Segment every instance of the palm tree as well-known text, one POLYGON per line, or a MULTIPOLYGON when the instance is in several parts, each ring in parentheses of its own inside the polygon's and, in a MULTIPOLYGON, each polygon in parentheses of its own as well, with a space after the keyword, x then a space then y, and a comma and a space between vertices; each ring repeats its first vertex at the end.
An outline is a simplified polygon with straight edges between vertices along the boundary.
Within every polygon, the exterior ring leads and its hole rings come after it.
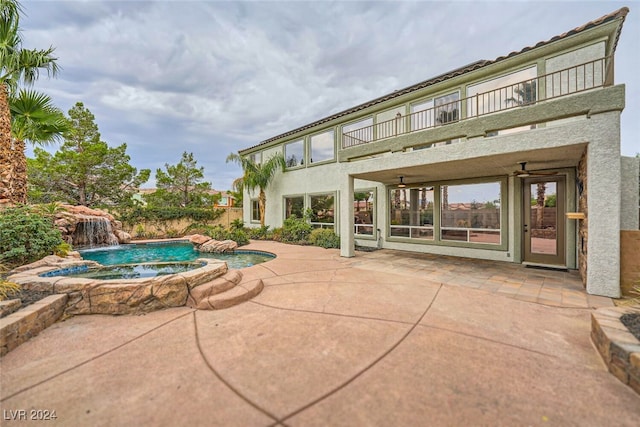
POLYGON ((62 138, 62 134, 69 130, 69 124, 61 110, 54 106, 50 97, 32 90, 20 90, 17 96, 11 97, 9 101, 12 121, 13 150, 11 154, 11 160, 13 171, 13 180, 9 183, 14 202, 26 203, 27 197, 27 174, 26 169, 27 165, 25 151, 25 141, 40 145, 46 145, 56 142, 62 138))
POLYGON ((58 73, 57 58, 53 57, 54 48, 39 50, 22 48, 22 40, 19 29, 19 20, 22 9, 17 0, 0 0, 0 201, 7 201, 20 203, 26 201, 13 194, 12 190, 20 186, 12 184, 16 176, 19 183, 25 179, 26 171, 21 172, 19 165, 16 171, 12 163, 18 156, 14 156, 13 140, 11 130, 11 113, 9 103, 10 95, 15 92, 20 81, 30 85, 38 78, 41 70, 45 70, 49 76, 54 76, 58 73))
POLYGON ((233 161, 241 166, 244 173, 243 177, 235 180, 233 186, 236 191, 241 191, 246 188, 251 191, 259 187, 259 205, 260 223, 263 228, 265 224, 265 213, 266 199, 265 190, 270 184, 278 170, 284 171, 286 166, 285 160, 283 154, 276 154, 263 163, 257 164, 248 158, 240 156, 232 152, 226 159, 227 162, 233 161))

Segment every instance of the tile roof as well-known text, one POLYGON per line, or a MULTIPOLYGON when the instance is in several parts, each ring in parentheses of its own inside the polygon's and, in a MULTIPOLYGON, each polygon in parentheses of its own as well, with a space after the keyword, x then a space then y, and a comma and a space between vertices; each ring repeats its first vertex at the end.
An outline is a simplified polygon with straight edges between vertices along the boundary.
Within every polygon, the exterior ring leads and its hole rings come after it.
POLYGON ((501 56, 493 60, 480 60, 432 78, 396 91, 348 109, 334 114, 284 133, 265 140, 254 146, 239 151, 247 151, 259 147, 268 143, 294 134, 304 130, 309 129, 333 120, 356 112, 391 99, 401 96, 452 78, 507 59, 526 52, 574 35, 587 30, 617 19, 622 19, 615 37, 612 52, 615 52, 624 20, 629 11, 628 7, 623 7, 613 12, 545 41, 541 41, 534 45, 526 47, 518 51, 514 51, 505 56, 501 56))

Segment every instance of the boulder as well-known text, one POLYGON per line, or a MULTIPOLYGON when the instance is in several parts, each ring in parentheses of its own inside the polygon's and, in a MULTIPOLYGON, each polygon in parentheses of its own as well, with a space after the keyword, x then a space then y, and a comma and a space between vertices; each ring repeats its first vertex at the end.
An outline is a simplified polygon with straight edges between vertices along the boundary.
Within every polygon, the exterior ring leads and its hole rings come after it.
POLYGON ((211 239, 198 247, 196 249, 201 252, 214 253, 218 253, 233 252, 237 247, 237 243, 232 240, 227 240, 219 241, 211 239))
POLYGON ((198 234, 194 234, 196 235, 186 236, 190 239, 188 240, 195 245, 201 245, 211 240, 213 240, 209 237, 204 235, 198 234))
POLYGON ((130 234, 122 230, 116 229, 114 233, 119 242, 119 243, 123 244, 130 243, 132 238, 130 234))

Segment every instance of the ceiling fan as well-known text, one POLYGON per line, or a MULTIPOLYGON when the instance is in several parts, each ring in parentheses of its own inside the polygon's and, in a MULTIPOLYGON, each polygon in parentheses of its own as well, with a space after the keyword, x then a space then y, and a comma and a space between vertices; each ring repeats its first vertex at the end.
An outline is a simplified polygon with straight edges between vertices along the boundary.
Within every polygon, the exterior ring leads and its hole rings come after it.
POLYGON ((526 161, 518 162, 520 166, 519 170, 514 171, 513 175, 517 176, 522 178, 532 176, 547 176, 554 175, 558 174, 555 172, 535 171, 531 171, 526 169, 526 161))

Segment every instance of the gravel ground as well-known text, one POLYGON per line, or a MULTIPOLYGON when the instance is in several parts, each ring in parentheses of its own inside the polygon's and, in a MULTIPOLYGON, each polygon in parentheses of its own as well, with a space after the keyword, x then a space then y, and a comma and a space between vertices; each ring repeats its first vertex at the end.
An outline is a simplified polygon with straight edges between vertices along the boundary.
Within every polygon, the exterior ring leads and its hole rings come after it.
POLYGON ((640 314, 628 313, 621 316, 620 320, 639 341, 640 339, 640 314))

